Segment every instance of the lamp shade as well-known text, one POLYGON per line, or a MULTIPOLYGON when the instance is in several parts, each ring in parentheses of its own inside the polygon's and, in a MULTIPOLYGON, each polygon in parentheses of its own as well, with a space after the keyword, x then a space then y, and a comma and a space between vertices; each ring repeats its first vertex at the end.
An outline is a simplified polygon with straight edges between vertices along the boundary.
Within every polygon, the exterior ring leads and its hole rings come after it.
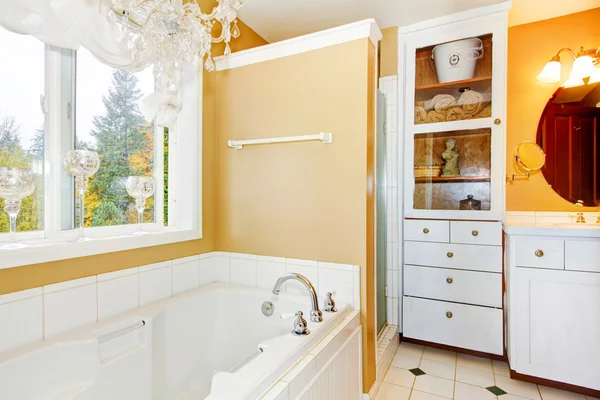
POLYGON ((537 80, 544 83, 556 83, 560 82, 561 78, 561 65, 559 61, 549 61, 544 68, 537 77, 537 80))
POLYGON ((575 59, 573 64, 571 73, 568 79, 574 79, 579 80, 584 78, 589 77, 594 73, 595 69, 592 58, 589 56, 580 56, 575 59))
POLYGON ((600 82, 600 68, 596 68, 598 67, 594 68, 594 71, 590 77, 589 84, 596 83, 600 82))

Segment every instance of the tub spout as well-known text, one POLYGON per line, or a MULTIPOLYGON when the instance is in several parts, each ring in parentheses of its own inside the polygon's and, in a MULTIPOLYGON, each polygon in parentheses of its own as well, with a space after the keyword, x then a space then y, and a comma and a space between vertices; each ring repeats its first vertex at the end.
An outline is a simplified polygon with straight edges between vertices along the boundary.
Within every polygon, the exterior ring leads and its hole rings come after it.
POLYGON ((289 280, 296 280, 302 283, 307 289, 311 297, 311 303, 312 309, 310 313, 310 318, 311 322, 322 322, 323 320, 322 313, 319 308, 318 303, 318 299, 316 291, 314 287, 308 279, 302 275, 297 273, 286 273, 281 276, 276 282, 273 288, 272 293, 276 295, 279 295, 281 287, 283 283, 289 280))

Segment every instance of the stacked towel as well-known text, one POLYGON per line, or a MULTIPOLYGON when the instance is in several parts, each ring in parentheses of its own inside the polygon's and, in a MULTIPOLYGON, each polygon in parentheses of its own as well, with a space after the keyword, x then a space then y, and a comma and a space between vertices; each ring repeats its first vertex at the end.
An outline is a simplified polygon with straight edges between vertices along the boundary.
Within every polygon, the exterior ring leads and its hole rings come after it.
POLYGON ((432 99, 425 101, 420 101, 415 103, 415 124, 465 120, 469 119, 491 117, 491 107, 489 94, 484 94, 471 90, 469 90, 462 93, 458 100, 451 95, 445 94, 437 95, 432 99))

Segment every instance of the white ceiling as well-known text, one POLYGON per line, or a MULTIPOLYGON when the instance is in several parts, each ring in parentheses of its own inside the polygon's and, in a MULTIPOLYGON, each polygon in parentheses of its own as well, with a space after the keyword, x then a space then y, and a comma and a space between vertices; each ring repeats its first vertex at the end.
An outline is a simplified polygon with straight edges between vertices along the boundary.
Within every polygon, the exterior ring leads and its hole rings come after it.
MULTIPOLYGON (((492 4, 504 2, 509 0, 245 0, 244 5, 239 11, 239 17, 265 39, 271 43, 373 17, 382 29, 393 25, 401 26, 492 4)), ((513 8, 510 13, 510 25, 516 25, 554 17, 593 8, 600 7, 600 0, 513 0, 513 8)))

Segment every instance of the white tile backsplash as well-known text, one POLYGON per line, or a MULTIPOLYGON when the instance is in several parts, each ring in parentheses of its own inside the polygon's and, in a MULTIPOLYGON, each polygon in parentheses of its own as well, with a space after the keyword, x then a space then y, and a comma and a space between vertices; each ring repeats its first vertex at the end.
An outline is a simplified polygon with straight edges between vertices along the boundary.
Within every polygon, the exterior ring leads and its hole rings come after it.
POLYGON ((63 290, 46 293, 46 287, 44 287, 44 317, 45 339, 48 339, 57 335, 97 321, 97 284, 87 284, 89 285, 80 286, 63 290))
MULTIPOLYGON (((236 283, 270 290, 277 279, 286 272, 295 272, 306 276, 313 284, 319 295, 319 302, 321 307, 327 291, 336 290, 335 299, 339 308, 351 303, 357 311, 360 306, 360 266, 352 265, 275 257, 219 252, 215 252, 136 267, 2 295, 0 299, 0 354, 39 341, 51 338, 89 324, 107 319, 201 286, 217 282, 236 283)), ((299 282, 286 282, 287 293, 307 295, 306 289, 299 282)))
POLYGON ((198 288, 200 284, 199 273, 200 275, 200 262, 197 258, 193 259, 186 256, 187 262, 183 263, 173 263, 172 270, 172 291, 174 296, 180 293, 198 288))
POLYGON ((139 274, 135 274, 122 276, 114 279, 106 280, 99 280, 98 285, 98 320, 101 321, 106 319, 137 308, 139 307, 139 274))
POLYGON ((319 268, 319 286, 318 297, 320 301, 320 307, 323 307, 323 303, 326 297, 325 293, 334 291, 338 292, 333 297, 337 307, 339 308, 343 307, 347 304, 354 304, 354 296, 353 292, 354 288, 354 281, 353 281, 355 272, 351 270, 343 270, 335 269, 319 268))
POLYGON ((16 348, 43 340, 43 302, 41 294, 41 290, 39 290, 40 294, 34 296, 0 305, 0 354, 16 348))
POLYGON ((231 256, 230 265, 230 283, 235 284, 253 286, 255 287, 257 282, 257 262, 256 257, 252 258, 240 258, 231 256))
POLYGON ((286 272, 286 268, 285 259, 283 262, 271 261, 266 261, 259 258, 257 262, 257 287, 267 289, 271 289, 279 277, 286 272))
POLYGON ((145 267, 140 267, 139 282, 139 300, 140 308, 151 303, 172 297, 172 268, 170 264, 167 265, 157 269, 153 268, 147 272, 142 272, 145 267))

